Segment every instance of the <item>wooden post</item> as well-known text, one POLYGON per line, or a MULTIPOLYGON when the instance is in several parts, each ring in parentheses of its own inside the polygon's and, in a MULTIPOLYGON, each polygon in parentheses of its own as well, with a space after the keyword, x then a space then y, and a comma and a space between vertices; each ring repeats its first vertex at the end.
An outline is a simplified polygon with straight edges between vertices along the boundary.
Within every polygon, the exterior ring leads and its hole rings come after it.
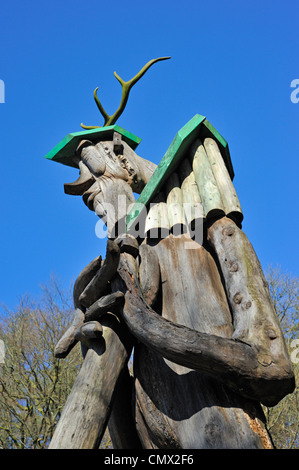
POLYGON ((114 394, 119 377, 130 356, 132 348, 131 338, 126 329, 114 315, 108 314, 101 318, 101 324, 103 328, 103 335, 102 339, 92 341, 84 359, 82 366, 64 408, 48 449, 95 449, 99 446, 109 418, 112 406, 114 394))

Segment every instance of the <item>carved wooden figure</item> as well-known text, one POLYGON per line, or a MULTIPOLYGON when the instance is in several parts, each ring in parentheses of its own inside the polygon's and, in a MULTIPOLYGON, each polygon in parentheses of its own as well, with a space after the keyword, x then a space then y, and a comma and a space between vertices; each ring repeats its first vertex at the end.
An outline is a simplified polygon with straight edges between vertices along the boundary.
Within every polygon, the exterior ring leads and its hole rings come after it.
MULTIPOLYGON (((74 320, 57 345, 55 355, 64 358, 77 342, 81 342, 84 361, 50 444, 50 448, 97 448, 108 424, 114 448, 180 449, 211 448, 273 448, 260 403, 273 406, 294 389, 294 376, 282 333, 259 261, 241 226, 243 215, 232 181, 234 175, 226 142, 203 116, 197 115, 179 132, 158 167, 134 153, 139 139, 117 126, 100 105, 95 91, 96 101, 105 119, 105 126, 74 134, 56 147, 47 157, 79 168, 80 176, 76 182, 64 185, 66 194, 82 195, 84 203, 104 220, 108 227, 107 253, 104 261, 99 256, 81 272, 74 286, 74 320), (133 350, 133 376, 129 373, 127 365, 133 350), (136 204, 133 192, 141 194, 136 204)), ((142 69, 139 78, 156 59, 142 69)), ((122 98, 122 104, 127 98, 128 90, 122 98)))

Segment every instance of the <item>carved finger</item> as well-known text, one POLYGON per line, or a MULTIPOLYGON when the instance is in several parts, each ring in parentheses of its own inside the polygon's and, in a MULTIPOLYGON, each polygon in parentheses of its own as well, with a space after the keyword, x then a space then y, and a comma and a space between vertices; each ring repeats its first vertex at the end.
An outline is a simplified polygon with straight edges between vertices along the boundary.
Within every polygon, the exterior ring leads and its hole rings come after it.
POLYGON ((101 256, 98 256, 85 267, 81 272, 77 278, 75 282, 73 290, 73 294, 74 304, 75 308, 80 308, 80 303, 79 298, 83 291, 93 278, 101 266, 102 260, 101 256))
POLYGON ((88 308, 98 300, 104 293, 107 287, 108 283, 115 274, 119 263, 120 249, 116 243, 112 240, 108 240, 107 245, 106 258, 102 266, 92 279, 79 297, 79 301, 84 307, 88 308))
POLYGON ((84 314, 81 309, 76 308, 74 312, 74 317, 72 322, 70 326, 58 342, 55 348, 54 353, 55 358, 65 358, 73 348, 77 342, 75 338, 75 331, 83 324, 84 320, 84 314))
POLYGON ((86 346, 90 346, 91 341, 102 337, 103 331, 103 329, 100 323, 96 321, 91 321, 86 323, 85 323, 76 330, 74 335, 76 340, 79 341, 83 342, 86 346))
POLYGON ((119 246, 120 250, 120 254, 125 252, 130 254, 135 257, 138 255, 139 251, 139 245, 136 239, 136 238, 129 234, 123 234, 118 237, 115 241, 115 243, 119 246))
POLYGON ((122 291, 117 291, 117 292, 104 296, 98 300, 92 305, 88 309, 85 314, 85 321, 97 320, 103 315, 108 312, 116 313, 120 306, 123 306, 124 302, 124 295, 122 291))

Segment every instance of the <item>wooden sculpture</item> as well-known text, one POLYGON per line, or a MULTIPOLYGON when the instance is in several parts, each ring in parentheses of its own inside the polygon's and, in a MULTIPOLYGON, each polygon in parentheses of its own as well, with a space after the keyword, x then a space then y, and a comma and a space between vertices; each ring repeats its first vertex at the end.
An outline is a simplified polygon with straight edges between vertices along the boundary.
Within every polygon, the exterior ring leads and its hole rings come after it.
POLYGON ((120 108, 111 118, 103 109, 95 93, 96 102, 105 119, 105 125, 68 136, 46 157, 81 169, 77 182, 64 185, 66 194, 82 195, 87 208, 95 211, 108 227, 107 253, 104 260, 99 256, 81 272, 74 286, 74 320, 57 345, 55 355, 64 358, 77 342, 81 342, 84 361, 50 443, 50 448, 98 448, 107 424, 115 448, 177 449, 214 448, 273 448, 272 442, 266 427, 261 405, 273 406, 294 389, 294 376, 282 333, 259 261, 241 226, 243 215, 232 181, 234 175, 227 143, 203 116, 197 115, 179 131, 158 167, 134 153, 140 139, 114 124, 124 107, 131 87, 151 65, 161 58, 148 63, 135 78, 128 83, 118 78, 124 89, 120 108), (128 370, 128 362, 133 350, 133 375, 128 370), (136 203, 133 192, 141 194, 136 203))

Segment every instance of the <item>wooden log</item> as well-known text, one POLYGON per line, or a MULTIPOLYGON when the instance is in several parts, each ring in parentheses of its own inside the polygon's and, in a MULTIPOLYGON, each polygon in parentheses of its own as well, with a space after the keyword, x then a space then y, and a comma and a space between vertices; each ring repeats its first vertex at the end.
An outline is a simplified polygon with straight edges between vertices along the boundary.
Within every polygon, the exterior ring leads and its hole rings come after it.
POLYGON ((204 147, 199 139, 197 139, 192 146, 190 156, 195 179, 201 196, 205 217, 213 217, 221 215, 224 215, 225 212, 223 204, 211 166, 204 147))
POLYGON ((240 203, 234 187, 217 144, 215 140, 211 138, 206 138, 204 141, 204 147, 212 169, 216 182, 217 186, 220 191, 225 213, 229 217, 233 218, 240 225, 242 221, 243 216, 240 203))
POLYGON ((103 334, 102 339, 94 341, 92 345, 88 350, 74 385, 65 405, 60 419, 56 427, 48 449, 93 449, 98 448, 107 424, 111 410, 116 385, 121 372, 126 365, 130 356, 132 348, 131 338, 122 324, 114 315, 110 314, 102 318, 103 334))
POLYGON ((202 232, 205 219, 201 198, 192 168, 189 161, 186 157, 180 164, 178 173, 180 178, 182 197, 185 219, 187 223, 190 238, 196 237, 196 241, 202 241, 202 232), (199 232, 201 236, 198 237, 199 232))
POLYGON ((161 191, 153 203, 151 203, 147 214, 145 220, 144 232, 146 237, 154 239, 161 238, 165 238, 169 235, 170 231, 167 206, 165 200, 164 195, 161 191))
POLYGON ((174 236, 180 236, 186 233, 186 224, 184 215, 183 202, 179 179, 177 173, 172 173, 168 179, 165 185, 165 191, 169 222, 169 226, 174 236))
POLYGON ((259 261, 245 233, 237 227, 233 221, 227 218, 222 218, 211 225, 208 230, 208 240, 217 255, 223 275, 231 310, 233 315, 234 329, 233 339, 251 344, 258 351, 257 358, 259 363, 269 367, 276 364, 282 375, 288 370, 290 374, 292 369, 280 324, 272 303, 268 287, 259 261))
POLYGON ((120 250, 117 244, 111 240, 108 240, 107 245, 106 258, 102 266, 93 278, 89 283, 82 293, 79 298, 80 303, 87 308, 96 302, 99 297, 101 297, 106 290, 107 284, 115 273, 119 262, 120 250))

